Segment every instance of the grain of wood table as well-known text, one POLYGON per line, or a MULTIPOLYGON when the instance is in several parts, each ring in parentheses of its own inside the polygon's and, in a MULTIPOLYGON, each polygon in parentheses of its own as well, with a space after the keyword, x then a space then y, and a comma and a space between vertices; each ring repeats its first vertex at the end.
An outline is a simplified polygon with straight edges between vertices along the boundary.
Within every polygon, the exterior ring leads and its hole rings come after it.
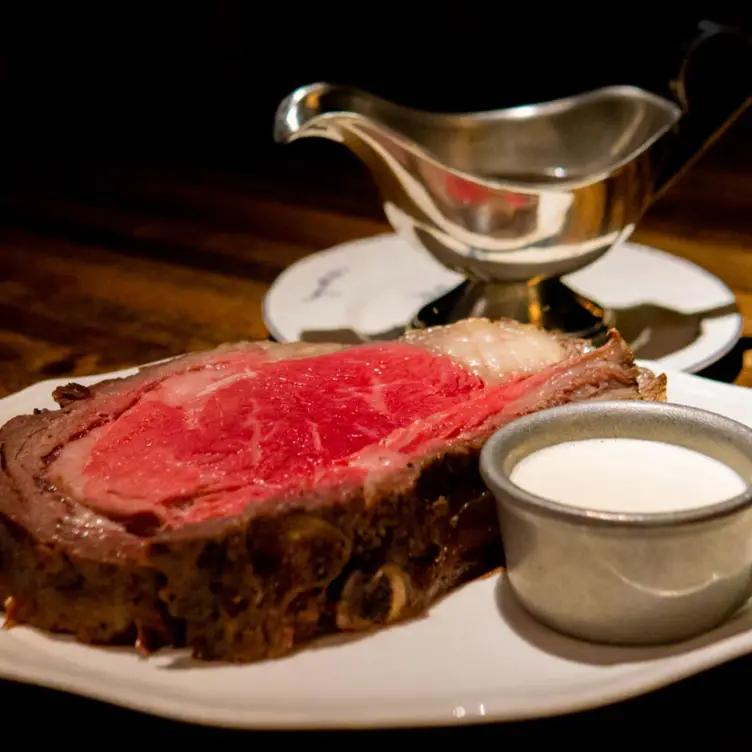
MULTIPOLYGON (((0 395, 9 394, 40 379, 96 374, 238 339, 266 338, 260 302, 273 279, 287 266, 317 249, 388 230, 369 176, 356 162, 341 158, 334 169, 303 161, 301 150, 272 153, 251 170, 239 171, 146 165, 25 167, 5 174, 0 185, 0 395)), ((732 286, 744 318, 744 338, 735 352, 707 374, 752 387, 752 350, 752 319, 752 159, 749 116, 693 167, 647 215, 632 239, 678 254, 705 267, 732 286)), ((622 722, 635 727, 652 718, 689 728, 710 711, 717 723, 734 724, 738 705, 727 688, 752 676, 752 659, 746 657, 656 693, 608 708, 560 719, 470 730, 409 732, 417 742, 464 734, 478 741, 589 733, 600 723, 622 722)), ((100 720, 143 739, 162 729, 172 740, 214 741, 232 736, 232 732, 196 729, 48 691, 0 682, 5 715, 30 704, 49 718, 83 717, 96 711, 100 720)))

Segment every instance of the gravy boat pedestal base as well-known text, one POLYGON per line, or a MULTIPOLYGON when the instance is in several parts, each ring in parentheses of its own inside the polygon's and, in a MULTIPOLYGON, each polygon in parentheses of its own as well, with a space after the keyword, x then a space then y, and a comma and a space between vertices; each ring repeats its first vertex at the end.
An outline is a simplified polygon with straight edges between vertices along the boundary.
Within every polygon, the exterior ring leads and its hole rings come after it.
POLYGON ((509 318, 580 338, 598 340, 604 337, 614 321, 613 313, 596 302, 578 294, 556 277, 536 282, 507 283, 467 280, 452 290, 422 307, 405 328, 425 328, 452 323, 469 317, 483 317, 493 319, 509 318))

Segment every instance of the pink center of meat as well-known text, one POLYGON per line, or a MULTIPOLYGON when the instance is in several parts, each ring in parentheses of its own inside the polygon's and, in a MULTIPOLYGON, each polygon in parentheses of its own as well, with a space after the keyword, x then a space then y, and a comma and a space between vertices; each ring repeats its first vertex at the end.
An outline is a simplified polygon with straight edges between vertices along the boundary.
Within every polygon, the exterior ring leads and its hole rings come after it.
POLYGON ((405 343, 354 348, 317 358, 266 362, 257 354, 241 354, 204 368, 172 375, 150 390, 117 418, 63 449, 53 468, 61 487, 94 509, 113 518, 125 518, 151 512, 167 527, 240 513, 247 504, 344 480, 360 481, 378 462, 387 463, 389 456, 406 458, 439 437, 455 436, 476 414, 463 416, 460 407, 485 390, 483 381, 453 360, 405 343), (427 418, 440 415, 444 418, 433 423, 427 418))

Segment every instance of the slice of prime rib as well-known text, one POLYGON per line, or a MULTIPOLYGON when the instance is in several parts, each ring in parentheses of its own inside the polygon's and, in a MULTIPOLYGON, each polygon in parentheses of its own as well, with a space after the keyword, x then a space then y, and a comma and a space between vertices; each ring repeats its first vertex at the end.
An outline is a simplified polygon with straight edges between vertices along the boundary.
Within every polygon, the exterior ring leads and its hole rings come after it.
POLYGON ((325 632, 371 629, 420 614, 442 593, 503 563, 494 506, 477 470, 478 451, 494 429, 524 414, 573 401, 597 399, 665 399, 665 378, 638 369, 626 344, 615 331, 599 350, 516 323, 476 320, 410 333, 397 342, 357 345, 240 343, 146 367, 134 376, 56 389, 54 396, 61 408, 13 418, 0 431, 0 585, 8 622, 72 634, 85 643, 189 646, 198 658, 246 661, 279 656, 325 632))

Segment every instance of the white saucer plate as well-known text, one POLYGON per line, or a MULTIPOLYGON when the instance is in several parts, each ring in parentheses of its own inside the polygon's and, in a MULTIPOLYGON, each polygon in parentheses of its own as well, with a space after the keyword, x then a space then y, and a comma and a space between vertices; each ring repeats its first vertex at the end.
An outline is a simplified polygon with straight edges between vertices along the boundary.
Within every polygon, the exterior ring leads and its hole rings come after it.
MULTIPOLYGON (((405 324, 425 304, 458 285, 462 277, 438 264, 429 254, 415 249, 392 233, 351 242, 312 254, 288 268, 275 281, 264 300, 264 321, 271 335, 279 341, 295 341, 312 331, 322 340, 321 332, 349 329, 362 336, 369 337, 405 324)), ((609 308, 622 308, 649 303, 686 314, 734 305, 734 294, 721 280, 695 264, 660 250, 632 243, 623 243, 610 251, 595 263, 562 279, 575 290, 609 308)), ((742 329, 742 316, 734 311, 701 321, 699 336, 690 344, 657 360, 661 367, 695 373, 712 364, 730 351, 739 339, 742 329)))

